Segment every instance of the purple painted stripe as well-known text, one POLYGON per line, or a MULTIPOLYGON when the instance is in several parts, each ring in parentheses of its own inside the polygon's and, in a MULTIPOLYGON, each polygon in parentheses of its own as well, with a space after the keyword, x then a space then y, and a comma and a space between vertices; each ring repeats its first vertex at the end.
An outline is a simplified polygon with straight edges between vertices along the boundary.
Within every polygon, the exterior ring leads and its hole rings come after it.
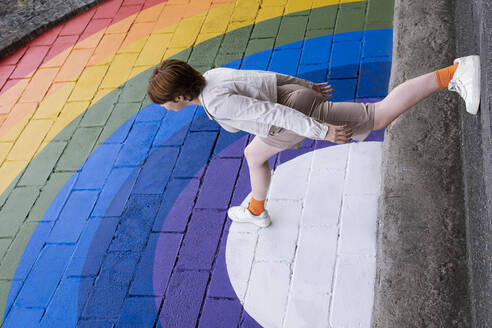
POLYGON ((166 294, 161 312, 159 316, 159 321, 162 327, 169 328, 174 327, 178 328, 187 327, 195 327, 198 317, 203 297, 209 276, 209 272, 199 271, 176 271, 173 275, 170 282, 168 290, 166 294))
POLYGON ((194 208, 210 208, 227 209, 234 187, 241 161, 240 159, 234 159, 214 158, 210 163, 204 178, 203 185, 200 190, 198 199, 194 208))
POLYGON ((207 209, 203 210, 195 209, 193 212, 192 217, 188 226, 188 230, 185 235, 183 243, 179 253, 176 269, 199 270, 210 270, 216 253, 223 225, 227 215, 224 210, 207 209))
POLYGON ((199 328, 207 328, 230 327, 235 327, 239 324, 240 316, 241 309, 242 307, 238 299, 233 300, 223 299, 217 299, 207 298, 204 305, 203 312, 201 318, 203 318, 199 323, 199 328))
MULTIPOLYGON (((210 210, 194 210, 188 228, 178 260, 177 266, 172 274, 165 300, 159 318, 159 324, 163 327, 172 327, 187 324, 194 325, 197 319, 202 300, 207 289, 209 272, 196 270, 210 270, 214 256, 217 251, 218 238, 226 213, 222 210, 208 209, 210 210), (187 306, 190 311, 185 311, 192 317, 182 318, 179 314, 179 306, 187 306)), ((226 296, 237 299, 226 304, 237 311, 243 309, 236 297, 228 276, 225 260, 225 245, 230 219, 226 219, 226 232, 222 236, 222 241, 212 273, 214 280, 208 288, 211 292, 206 295, 226 296)), ((175 203, 176 208, 171 208, 160 231, 167 231, 164 227, 168 218, 174 221, 173 225, 177 225, 178 220, 186 224, 187 215, 177 216, 181 209, 189 210, 198 187, 196 176, 183 190, 175 203)), ((157 260, 169 256, 166 252, 170 250, 165 245, 164 236, 167 234, 160 234, 157 243, 154 260, 153 277, 154 295, 161 295, 168 278, 167 274, 158 271, 157 260)), ((234 312, 228 313, 224 318, 213 318, 208 316, 217 310, 217 303, 207 305, 202 315, 204 322, 199 324, 204 327, 211 327, 215 323, 231 319, 236 322, 240 319, 229 318, 234 312)), ((242 175, 246 177, 240 185, 236 185, 234 191, 238 200, 245 197, 250 191, 249 174, 246 163, 243 163, 242 175)), ((246 135, 218 153, 216 161, 220 163, 224 163, 223 159, 219 161, 223 154, 230 154, 231 148, 242 152, 247 143, 244 141, 249 137, 246 135)), ((239 158, 231 162, 237 176, 239 168, 239 158)), ((245 311, 242 318, 247 318, 248 322, 256 323, 245 311)), ((205 164, 196 175, 200 177, 205 169, 205 164)), ((156 298, 156 310, 161 306, 156 298)), ((212 168, 211 172, 214 177, 216 173, 212 168)))
MULTIPOLYGON (((144 282, 152 281, 153 294, 161 296, 164 292, 170 278, 182 239, 182 234, 164 233, 166 234, 159 234, 158 238, 154 238, 157 240, 157 246, 153 247, 148 247, 150 253, 157 249, 162 252, 160 257, 154 256, 155 257, 149 256, 148 258, 153 260, 153 264, 146 261, 147 257, 143 257, 143 261, 140 266, 142 271, 144 271, 147 264, 153 266, 154 279, 150 278, 144 282)), ((144 288, 138 287, 142 285, 137 279, 132 286, 131 293, 136 293, 144 288)), ((152 243, 154 243, 154 239, 152 239, 152 243)), ((156 251, 153 255, 157 255, 156 251)))

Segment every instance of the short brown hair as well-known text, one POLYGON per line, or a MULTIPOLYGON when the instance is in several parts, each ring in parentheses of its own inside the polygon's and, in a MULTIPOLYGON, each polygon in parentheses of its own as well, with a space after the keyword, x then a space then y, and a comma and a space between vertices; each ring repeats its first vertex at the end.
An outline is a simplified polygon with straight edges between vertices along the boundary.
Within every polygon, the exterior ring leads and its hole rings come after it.
POLYGON ((174 59, 166 59, 155 67, 149 79, 147 94, 151 101, 158 104, 162 104, 169 101, 174 101, 177 96, 184 96, 186 100, 191 100, 197 97, 205 85, 205 79, 200 72, 197 71, 187 63, 183 61, 174 59))

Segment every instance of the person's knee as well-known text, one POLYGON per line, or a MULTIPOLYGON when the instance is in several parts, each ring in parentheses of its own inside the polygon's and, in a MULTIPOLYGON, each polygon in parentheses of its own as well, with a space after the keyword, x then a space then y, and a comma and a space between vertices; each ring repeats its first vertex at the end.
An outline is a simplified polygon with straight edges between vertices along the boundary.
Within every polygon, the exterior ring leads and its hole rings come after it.
POLYGON ((255 158, 255 153, 253 148, 249 145, 244 149, 244 155, 248 163, 254 162, 255 158))
POLYGON ((376 115, 375 116, 374 121, 374 125, 373 130, 379 130, 385 127, 386 125, 384 123, 381 119, 381 118, 376 115))
POLYGON ((261 165, 265 162, 263 158, 260 155, 262 154, 258 154, 258 152, 254 150, 254 148, 247 146, 244 151, 244 155, 247 161, 248 165, 261 165))
POLYGON ((373 130, 378 130, 386 127, 389 123, 388 123, 384 114, 385 112, 384 106, 387 105, 382 101, 375 103, 374 123, 374 127, 373 130))

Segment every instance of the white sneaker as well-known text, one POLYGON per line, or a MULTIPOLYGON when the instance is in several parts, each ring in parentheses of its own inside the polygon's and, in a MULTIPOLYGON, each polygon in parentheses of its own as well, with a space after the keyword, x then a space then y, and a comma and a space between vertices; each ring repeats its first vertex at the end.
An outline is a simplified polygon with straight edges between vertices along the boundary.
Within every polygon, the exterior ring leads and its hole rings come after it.
POLYGON ((472 56, 462 57, 454 60, 454 64, 458 63, 459 64, 448 86, 449 90, 457 92, 465 101, 467 112, 473 114, 477 113, 480 101, 481 74, 480 65, 480 58, 477 54, 472 56))
POLYGON ((234 206, 228 209, 228 215, 232 221, 239 222, 244 222, 253 223, 261 227, 266 227, 270 225, 271 221, 268 213, 266 209, 259 215, 257 216, 253 214, 249 211, 247 207, 241 206, 234 206))

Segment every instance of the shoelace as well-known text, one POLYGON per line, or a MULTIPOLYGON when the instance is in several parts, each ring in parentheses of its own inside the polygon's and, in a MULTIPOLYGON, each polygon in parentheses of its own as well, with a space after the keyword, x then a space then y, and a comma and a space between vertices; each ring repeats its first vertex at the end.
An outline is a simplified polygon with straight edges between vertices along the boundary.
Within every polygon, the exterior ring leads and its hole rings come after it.
POLYGON ((452 91, 458 92, 463 99, 466 99, 466 94, 467 96, 466 90, 464 86, 461 82, 462 81, 456 80, 458 81, 451 81, 448 89, 452 91))

